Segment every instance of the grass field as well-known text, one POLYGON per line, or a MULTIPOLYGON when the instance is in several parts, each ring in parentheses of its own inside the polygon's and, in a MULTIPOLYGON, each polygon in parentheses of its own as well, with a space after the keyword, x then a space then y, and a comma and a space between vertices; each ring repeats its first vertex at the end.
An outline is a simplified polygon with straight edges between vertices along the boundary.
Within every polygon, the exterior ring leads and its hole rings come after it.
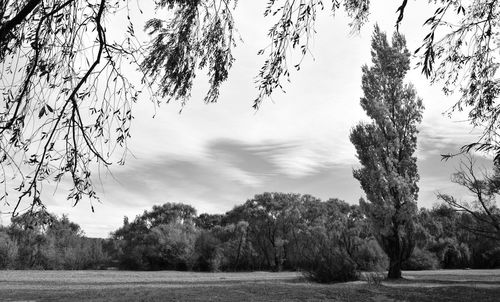
POLYGON ((420 301, 500 301, 500 270, 441 270, 443 271, 404 272, 405 279, 397 282, 383 282, 381 286, 370 285, 363 281, 325 285, 306 282, 298 273, 291 272, 277 273, 260 272, 244 273, 202 273, 180 272, 80 271, 0 271, 0 301, 420 301))

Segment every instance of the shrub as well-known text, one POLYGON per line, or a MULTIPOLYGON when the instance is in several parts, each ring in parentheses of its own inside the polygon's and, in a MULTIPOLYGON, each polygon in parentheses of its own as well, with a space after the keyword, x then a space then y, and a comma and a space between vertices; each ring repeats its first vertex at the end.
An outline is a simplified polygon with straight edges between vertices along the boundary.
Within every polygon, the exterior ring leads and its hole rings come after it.
POLYGON ((358 270, 363 271, 378 271, 387 269, 388 265, 388 260, 387 256, 384 252, 379 245, 376 240, 372 239, 368 239, 363 241, 355 252, 354 259, 357 265, 358 270))
POLYGON ((346 252, 338 248, 334 248, 333 250, 326 250, 320 251, 314 259, 308 263, 308 266, 304 268, 304 276, 313 281, 322 283, 345 282, 359 279, 359 275, 356 269, 356 265, 346 252))
POLYGON ((386 278, 386 274, 384 272, 378 271, 374 271, 372 272, 368 272, 364 274, 364 278, 367 282, 370 285, 379 286, 381 285, 383 280, 386 278))
POLYGON ((419 248, 415 248, 412 254, 409 259, 402 263, 402 268, 406 270, 430 270, 439 268, 439 262, 436 256, 432 253, 428 251, 419 248))

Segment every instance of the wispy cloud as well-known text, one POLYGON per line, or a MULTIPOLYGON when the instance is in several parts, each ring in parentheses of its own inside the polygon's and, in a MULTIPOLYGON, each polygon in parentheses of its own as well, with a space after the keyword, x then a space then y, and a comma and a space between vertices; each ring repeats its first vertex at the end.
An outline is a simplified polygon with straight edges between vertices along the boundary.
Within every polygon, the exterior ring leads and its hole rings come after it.
MULTIPOLYGON (((64 192, 58 191, 49 204, 50 210, 60 214, 69 212, 71 219, 82 225, 89 236, 104 236, 121 225, 123 216, 133 217, 156 204, 167 202, 181 202, 192 204, 201 212, 221 213, 257 194, 267 191, 293 192, 313 195, 324 199, 336 197, 355 204, 364 195, 357 180, 352 177, 352 169, 360 166, 355 162, 338 163, 327 160, 327 156, 320 147, 316 153, 314 148, 304 151, 308 143, 295 141, 291 142, 276 141, 254 144, 228 139, 216 139, 209 142, 203 152, 204 156, 157 156, 149 158, 133 159, 125 166, 114 168, 113 177, 105 174, 101 176, 104 190, 100 193, 103 203, 95 205, 96 213, 91 213, 88 204, 83 203, 72 209, 64 199, 64 192), (304 158, 304 161, 296 160, 295 169, 292 163, 297 158, 304 158)), ((447 143, 438 137, 424 135, 420 139, 419 147, 425 149, 426 155, 418 158, 420 181, 419 206, 431 207, 436 201, 436 192, 452 193, 461 192, 450 180, 450 175, 455 172, 459 159, 443 162, 439 151, 456 148, 455 142, 447 143), (438 141, 441 147, 436 147, 438 141)), ((480 163, 488 166, 488 160, 484 159, 480 163)))

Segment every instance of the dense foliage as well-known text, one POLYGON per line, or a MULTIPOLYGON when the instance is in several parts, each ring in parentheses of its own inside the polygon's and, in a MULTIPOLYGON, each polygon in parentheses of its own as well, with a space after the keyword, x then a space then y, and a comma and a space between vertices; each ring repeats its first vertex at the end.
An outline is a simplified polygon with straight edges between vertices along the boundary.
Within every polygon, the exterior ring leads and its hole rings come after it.
POLYGON ((424 208, 420 209, 417 216, 416 233, 415 238, 417 247, 411 258, 403 265, 408 269, 453 268, 490 268, 499 267, 500 263, 500 256, 499 252, 500 242, 481 235, 470 232, 470 229, 476 228, 480 222, 474 219, 470 213, 457 211, 445 204, 442 204, 430 210, 424 208))
MULTIPOLYGON (((337 199, 321 200, 312 196, 287 193, 264 193, 255 196, 224 214, 202 214, 197 216, 193 208, 185 205, 169 203, 159 206, 138 216, 130 223, 126 217, 123 226, 113 234, 117 258, 122 269, 187 269, 203 271, 301 270, 314 280, 325 282, 350 280, 357 277, 358 271, 383 271, 389 268, 389 259, 374 236, 374 230, 367 216, 363 214, 359 205, 351 205, 337 199), (150 216, 177 217, 153 224, 147 221, 150 216), (183 215, 174 213, 183 209, 189 209, 189 217, 180 219, 183 215)), ((472 233, 468 229, 476 227, 478 223, 470 213, 456 211, 443 203, 429 210, 424 208, 415 213, 414 228, 415 249, 410 257, 401 264, 404 269, 473 268, 491 268, 500 267, 500 242, 472 233)))
POLYGON ((105 251, 105 245, 110 243, 103 239, 85 237, 79 226, 71 221, 65 216, 59 217, 40 211, 36 216, 26 214, 13 218, 9 227, 1 227, 0 232, 0 268, 23 269, 64 269, 68 270, 85 269, 97 269, 107 266, 110 259, 105 251))
POLYGON ((170 269, 185 270, 189 267, 190 255, 192 254, 198 232, 193 223, 196 213, 195 209, 188 205, 167 203, 162 206, 157 206, 153 207, 152 211, 145 211, 142 215, 138 216, 130 223, 126 217, 124 220, 124 225, 113 234, 113 238, 120 241, 118 254, 120 266, 129 269, 151 270, 170 269))
MULTIPOLYGON (((0 268, 29 269, 91 269, 116 268, 138 270, 161 270, 165 269, 207 271, 302 270, 307 278, 320 282, 336 282, 357 279, 360 271, 385 271, 388 267, 388 258, 374 237, 370 224, 358 205, 350 205, 338 199, 323 201, 309 195, 278 193, 265 193, 258 195, 224 214, 197 214, 192 206, 171 202, 155 207, 130 221, 125 217, 123 226, 116 230, 109 239, 95 239, 85 237, 79 226, 73 223, 65 216, 59 218, 49 214, 35 216, 23 215, 13 220, 10 226, 0 230, 0 268)), ((476 222, 469 213, 457 212, 444 204, 431 209, 420 209, 415 218, 415 248, 411 257, 403 263, 403 268, 412 270, 446 268, 500 268, 500 243, 472 233, 462 226, 474 227, 476 222)))
POLYGON ((413 238, 414 228, 413 217, 417 210, 418 182, 419 178, 415 153, 417 145, 417 126, 422 118, 423 105, 412 85, 404 83, 404 78, 410 67, 410 56, 404 36, 396 32, 389 43, 386 35, 376 25, 372 38, 372 65, 362 67, 362 82, 363 96, 360 101, 362 107, 370 119, 370 123, 359 123, 351 132, 350 139, 356 149, 356 153, 362 167, 354 171, 354 177, 359 181, 368 201, 361 200, 360 205, 370 221, 376 238, 390 259, 389 278, 401 278, 401 263, 410 256, 414 245, 413 238))

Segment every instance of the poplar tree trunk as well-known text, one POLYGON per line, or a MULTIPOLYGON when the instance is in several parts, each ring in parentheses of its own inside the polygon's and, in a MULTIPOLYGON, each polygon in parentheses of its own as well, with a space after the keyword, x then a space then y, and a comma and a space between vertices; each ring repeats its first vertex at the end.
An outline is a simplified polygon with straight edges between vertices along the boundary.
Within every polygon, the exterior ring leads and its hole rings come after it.
POLYGON ((389 269, 388 274, 388 279, 398 279, 402 278, 401 267, 401 261, 399 257, 395 257, 390 259, 389 269))

